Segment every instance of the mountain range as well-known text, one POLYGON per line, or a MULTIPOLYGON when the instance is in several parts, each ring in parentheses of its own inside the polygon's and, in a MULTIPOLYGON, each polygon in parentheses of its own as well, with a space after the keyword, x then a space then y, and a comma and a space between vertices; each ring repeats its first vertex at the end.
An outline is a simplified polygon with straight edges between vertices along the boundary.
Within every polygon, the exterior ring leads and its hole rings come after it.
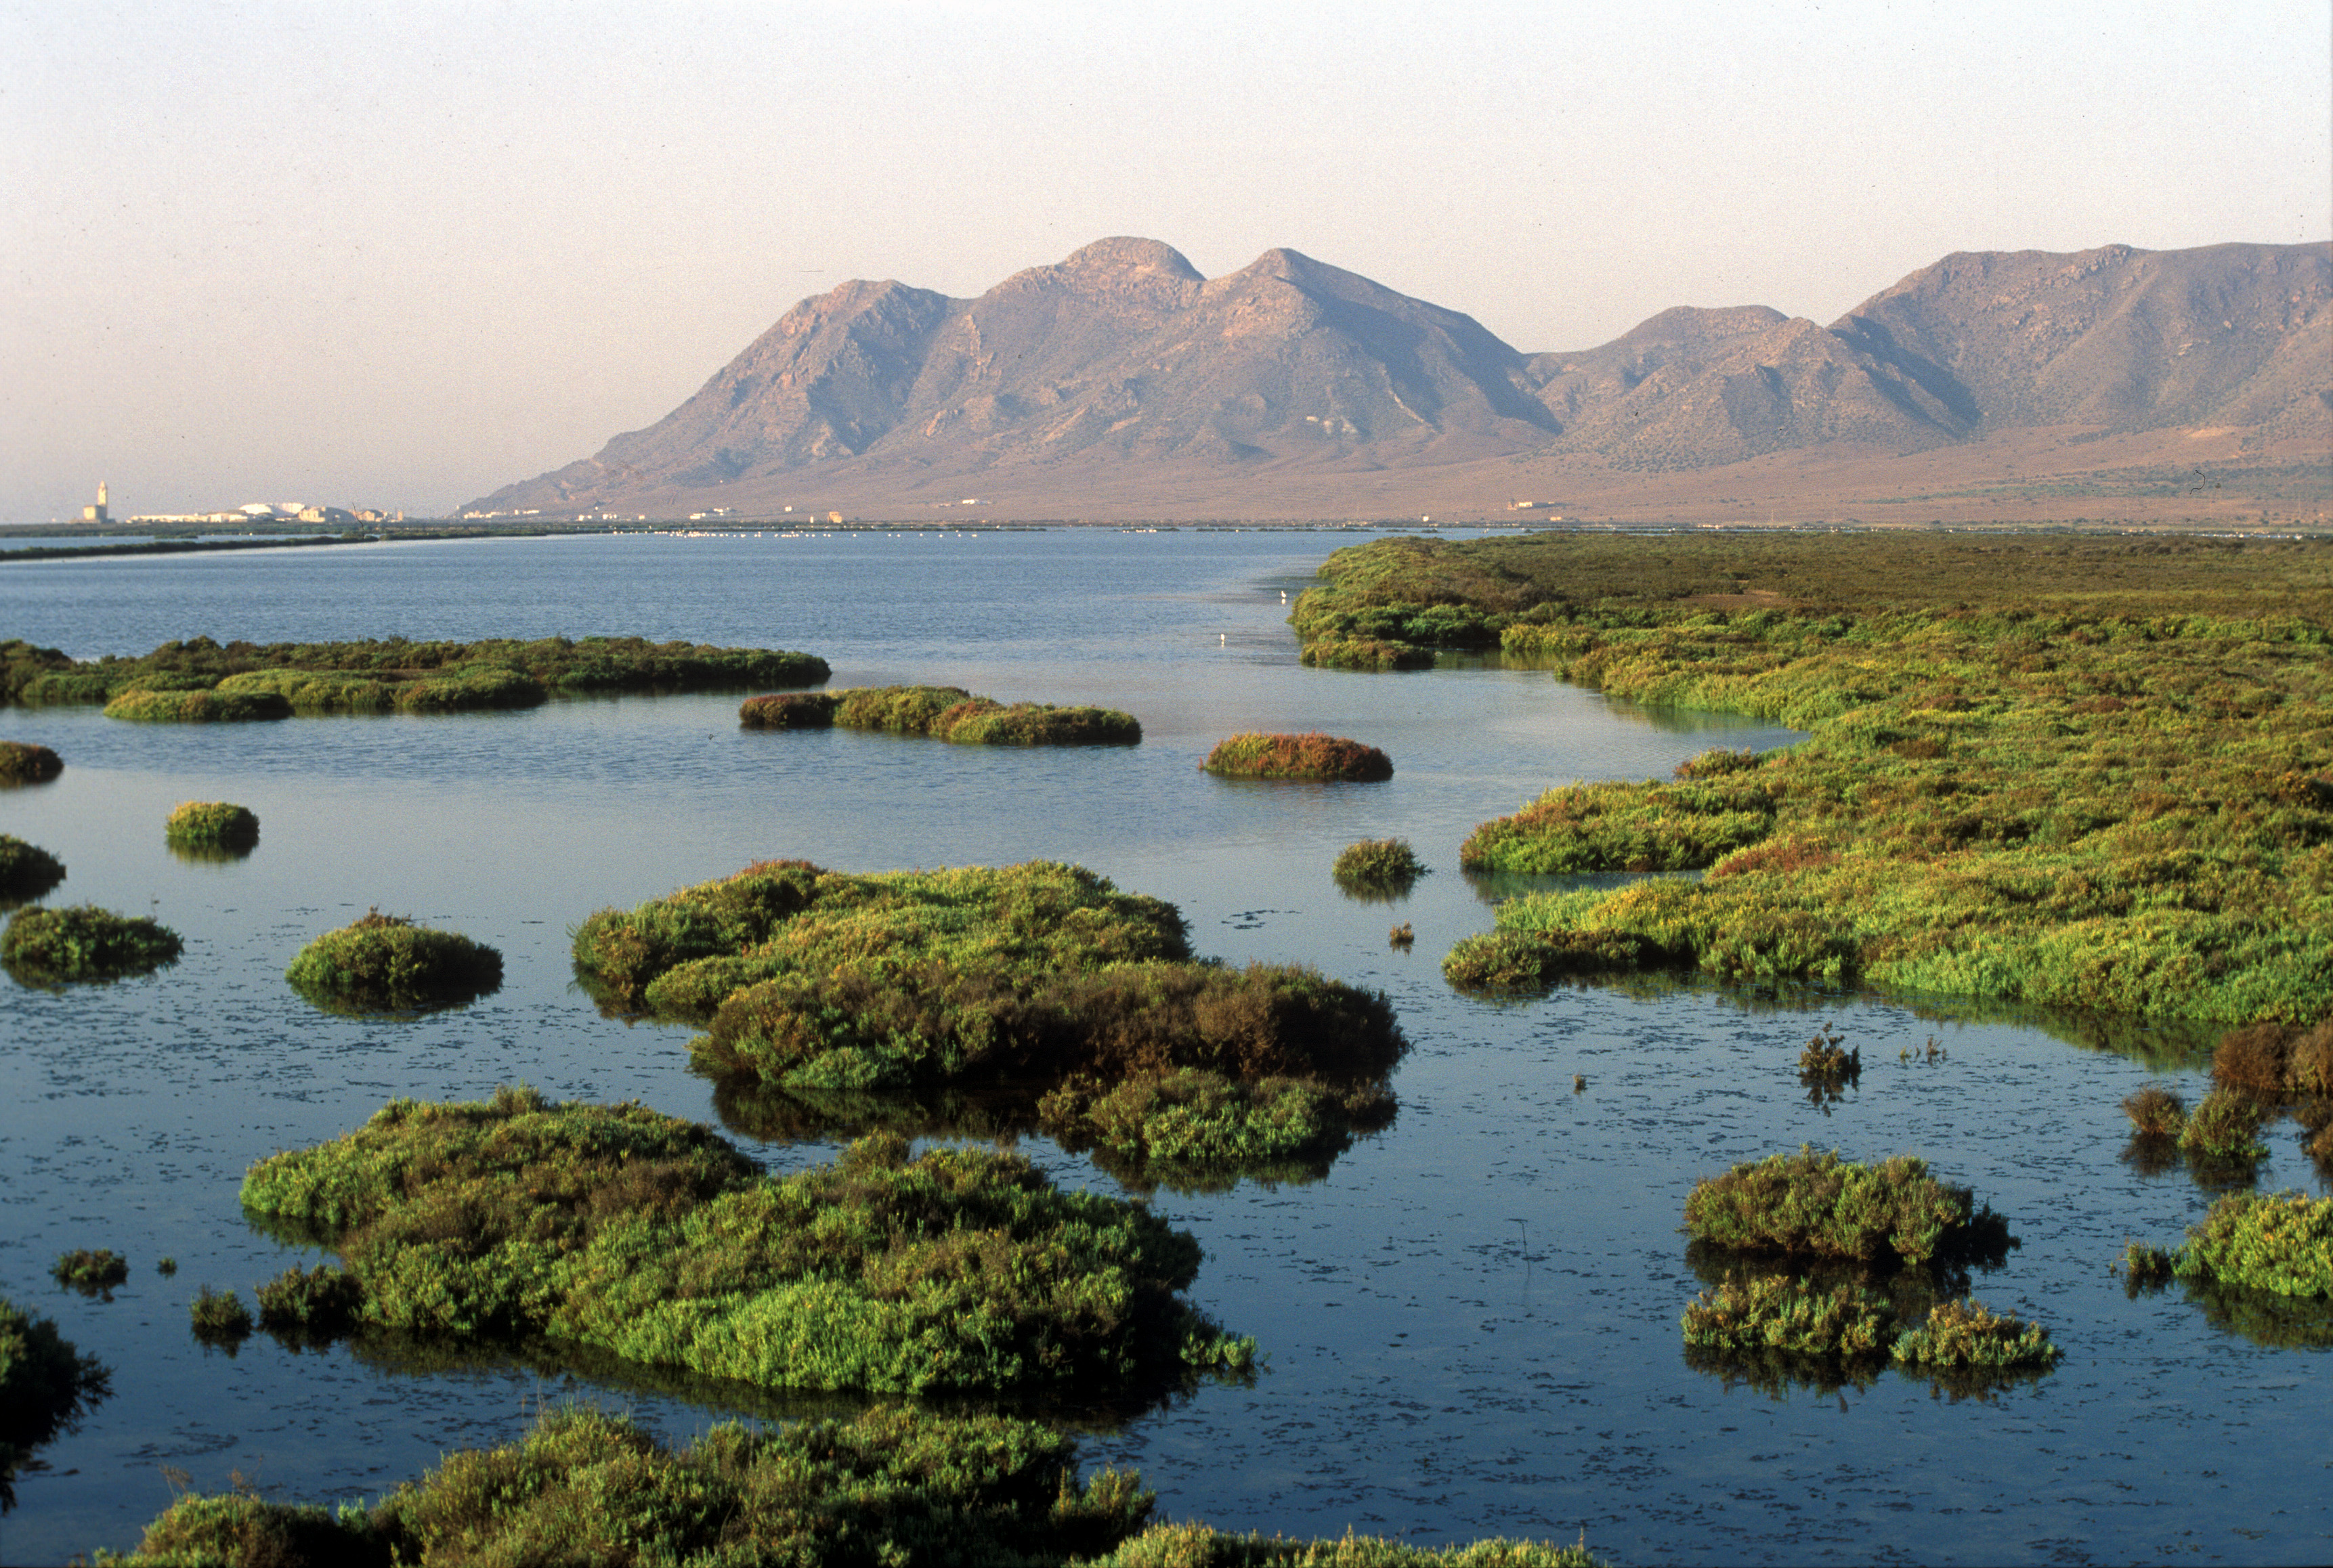
POLYGON ((973 496, 998 515, 1329 515, 1408 509, 1443 495, 1445 512, 1501 510, 1533 487, 1670 509, 1854 502, 1857 489, 1974 486, 1998 507, 2115 493, 2117 473, 2268 472, 2305 511, 2333 441, 2333 246, 2232 244, 2178 251, 1960 252, 1911 274, 1826 327, 1762 306, 1669 309, 1600 348, 1525 354, 1463 315, 1284 248, 1212 280, 1158 241, 1111 237, 965 301, 895 282, 851 282, 797 305, 660 422, 612 438, 600 453, 474 502, 466 511, 777 514, 788 505, 905 517, 973 496))

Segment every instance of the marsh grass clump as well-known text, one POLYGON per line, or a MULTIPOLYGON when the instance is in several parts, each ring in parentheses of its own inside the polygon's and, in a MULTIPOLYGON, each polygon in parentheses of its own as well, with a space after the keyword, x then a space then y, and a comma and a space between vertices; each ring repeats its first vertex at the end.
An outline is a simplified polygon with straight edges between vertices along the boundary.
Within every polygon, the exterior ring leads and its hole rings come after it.
POLYGON ((292 717, 293 710, 283 696, 272 693, 132 689, 110 699, 103 711, 106 717, 137 722, 237 722, 281 720, 292 717))
POLYGON ((1915 1372, 1993 1372, 2046 1368, 2055 1363, 2061 1353, 2039 1325, 2024 1324, 2011 1315, 1993 1313, 1981 1303, 1971 1299, 1938 1303, 1924 1322, 1897 1337, 1890 1353, 1896 1364, 1915 1372))
POLYGON ((2207 1277, 2227 1287, 2301 1297, 2333 1298, 2333 1197, 2314 1200, 2296 1191, 2269 1196, 2232 1192, 2216 1201, 2202 1221, 2190 1229, 2174 1267, 2182 1278, 2207 1277))
POLYGON ((1422 1546, 1387 1538, 1351 1535, 1314 1540, 1218 1531, 1199 1522, 1155 1525, 1095 1563, 1095 1568, 1610 1568, 1607 1560, 1589 1551, 1584 1544, 1494 1538, 1440 1547, 1422 1546))
POLYGON ((110 1249, 76 1249, 60 1255, 51 1267, 52 1277, 59 1284, 92 1296, 126 1283, 130 1270, 126 1259, 110 1249))
POLYGON ((1254 1344, 1227 1334, 1181 1298, 1201 1259, 1196 1243, 1135 1203, 1056 1188, 1022 1157, 1006 1152, 939 1146, 915 1160, 895 1134, 862 1139, 829 1165, 773 1179, 709 1130, 632 1105, 555 1104, 527 1090, 504 1090, 491 1104, 393 1102, 354 1134, 254 1164, 241 1189, 245 1208, 260 1221, 333 1245, 362 1293, 365 1323, 413 1333, 504 1340, 533 1336, 600 1348, 633 1362, 779 1388, 989 1391, 1051 1386, 1140 1398, 1207 1373, 1247 1376, 1254 1344))
POLYGON ((1316 731, 1301 733, 1243 732, 1217 742, 1201 766, 1208 773, 1233 779, 1332 782, 1371 782, 1390 779, 1395 770, 1389 758, 1379 749, 1316 731))
POLYGON ((2237 1029, 2223 1036, 2214 1049, 2211 1068, 2212 1080, 2216 1087, 2241 1093, 2269 1107, 2280 1104, 2287 1095, 2289 1071, 2296 1031, 2271 1022, 2237 1029))
POLYGON ((2126 1280, 2126 1295, 2135 1297, 2141 1291, 2163 1288, 2175 1277, 2176 1258, 2175 1254, 2146 1243, 2132 1241, 2127 1242, 2119 1265, 2126 1280))
POLYGON ((199 1287, 189 1306, 192 1331, 197 1342, 234 1351, 253 1331, 252 1315, 234 1290, 216 1291, 206 1284, 199 1287))
POLYGON ((2182 1134, 2188 1120, 2184 1099, 2167 1085, 2148 1083, 2124 1098, 2120 1104, 2132 1124, 2136 1137, 2175 1142, 2182 1134))
POLYGON ((82 1354, 61 1336, 51 1319, 28 1314, 0 1296, 0 1513, 14 1506, 14 1474, 31 1459, 33 1450, 75 1429, 86 1412, 110 1394, 110 1372, 93 1356, 82 1354))
POLYGON ((1729 1276, 1687 1305, 1682 1322, 1685 1344, 1711 1353, 1769 1353, 1846 1359, 1886 1357, 1895 1331, 1896 1313, 1888 1299, 1857 1284, 1844 1281, 1828 1288, 1784 1275, 1729 1276))
POLYGON ((496 990, 504 971, 499 951, 458 933, 420 926, 408 917, 382 914, 375 908, 351 924, 317 937, 303 947, 286 971, 287 981, 311 1002, 328 1010, 407 1011, 463 1004, 496 990))
POLYGON ((746 699, 739 708, 740 727, 749 729, 803 729, 833 727, 837 698, 833 693, 788 693, 760 695, 746 699))
POLYGON ((12 836, 0 834, 0 909, 10 909, 43 896, 65 879, 65 865, 43 849, 12 836))
POLYGON ((1141 741, 1140 722, 1123 712, 1090 706, 1019 703, 1007 705, 954 686, 895 686, 750 698, 739 710, 743 728, 840 727, 926 736, 958 744, 1030 746, 1134 745, 1141 741))
POLYGON ((1844 1037, 1834 1026, 1811 1037, 1800 1052, 1798 1065, 1800 1083, 1809 1091, 1809 1100, 1829 1114, 1829 1106, 1840 1099, 1848 1087, 1860 1085, 1860 1047, 1843 1048, 1844 1037))
POLYGON ((0 788, 49 781, 62 771, 62 760, 54 751, 44 745, 10 741, 0 741, 0 788))
POLYGON ((259 1325, 269 1332, 312 1340, 327 1339, 351 1331, 360 1319, 364 1291, 354 1276, 343 1269, 319 1265, 304 1271, 293 1266, 255 1289, 259 1325))
POLYGON ((1421 863, 1407 840, 1397 837, 1358 841, 1339 852, 1331 868, 1332 879, 1349 897, 1387 899, 1406 894, 1427 868, 1421 863))
POLYGON ((1917 1156, 1899 1155, 1875 1164, 1854 1163, 1803 1145, 1800 1151, 1736 1165, 1722 1176, 1697 1181, 1686 1198, 1685 1228, 1695 1239, 1733 1251, 1840 1259, 1868 1265, 1947 1265, 1996 1257, 2016 1245, 2001 1216, 1975 1205, 1971 1189, 1938 1182, 1917 1156))
POLYGON ((1339 1091, 1316 1080, 1272 1076, 1243 1081, 1203 1069, 1176 1068, 1108 1084, 1081 1075, 1048 1092, 1038 1103, 1041 1129, 1072 1153, 1101 1146, 1138 1169, 1209 1166, 1264 1171, 1296 1162, 1317 1162, 1321 1170, 1359 1133, 1381 1131, 1392 1123, 1396 1108, 1390 1093, 1373 1082, 1339 1091))
POLYGON ((1390 948, 1406 952, 1415 945, 1416 936, 1413 923, 1407 921, 1388 930, 1388 944, 1390 948))
POLYGON ((92 904, 55 908, 37 907, 17 910, 0 936, 0 961, 21 983, 38 985, 103 981, 145 973, 177 961, 184 947, 179 936, 150 918, 122 916, 92 904))
POLYGON ((2187 1118, 2177 1140, 2181 1151, 2194 1159, 2247 1165, 2267 1155, 2268 1150, 2258 1139, 2264 1115, 2259 1103, 2247 1093, 2216 1086, 2200 1102, 2187 1118))
POLYGON ((223 848, 231 851, 246 851, 258 842, 260 824, 257 816, 246 808, 229 802, 188 802, 175 807, 165 822, 165 838, 173 846, 223 848))

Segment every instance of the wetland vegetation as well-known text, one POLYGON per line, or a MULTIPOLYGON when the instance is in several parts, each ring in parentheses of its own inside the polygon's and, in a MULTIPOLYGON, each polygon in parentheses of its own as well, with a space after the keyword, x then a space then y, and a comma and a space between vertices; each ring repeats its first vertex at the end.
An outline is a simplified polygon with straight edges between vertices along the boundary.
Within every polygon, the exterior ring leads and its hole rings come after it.
POLYGON ((1204 770, 1224 778, 1330 782, 1375 782, 1391 779, 1395 767, 1381 749, 1317 731, 1300 733, 1243 732, 1216 743, 1202 764, 1204 770))
POLYGON ((187 802, 175 808, 165 821, 165 840, 173 846, 247 851, 258 842, 260 824, 256 814, 242 806, 227 802, 187 802))
POLYGON ((133 1555, 102 1559, 126 1568, 158 1568, 197 1561, 230 1568, 323 1568, 327 1564, 603 1562, 851 1568, 952 1563, 1142 1568, 1336 1564, 1340 1568, 1596 1568, 1585 1547, 1493 1543, 1437 1551, 1368 1538, 1309 1542, 1220 1534, 1200 1525, 1152 1525, 1156 1498, 1135 1473, 1103 1468, 1080 1482, 1076 1439, 1032 1420, 879 1405, 847 1419, 814 1419, 761 1432, 730 1422, 672 1448, 628 1419, 582 1408, 551 1410, 514 1443, 446 1455, 433 1470, 370 1503, 329 1509, 273 1501, 247 1493, 183 1496, 149 1525, 133 1555))
POLYGON ((166 644, 146 655, 82 661, 18 639, 0 644, 0 702, 29 706, 102 703, 109 716, 152 721, 233 721, 302 715, 448 712, 530 707, 558 696, 615 693, 671 693, 817 684, 829 675, 826 661, 808 654, 619 637, 412 641, 402 639, 263 645, 198 638, 166 644))
POLYGON ((1387 900, 1406 894, 1426 869, 1407 839, 1393 837, 1359 841, 1346 846, 1337 856, 1331 867, 1332 879, 1347 895, 1366 899, 1387 900))
POLYGON ((177 961, 184 947, 179 935, 149 917, 124 916, 91 904, 64 907, 32 907, 15 911, 0 934, 0 961, 20 983, 36 986, 110 980, 144 973, 177 961))
POLYGON ((110 1249, 82 1249, 62 1253, 52 1266, 51 1276, 59 1284, 91 1295, 125 1284, 130 1272, 126 1259, 110 1249))
POLYGON ((1131 745, 1141 741, 1140 722, 1124 712, 1096 707, 1022 702, 1007 705, 956 687, 893 686, 814 693, 769 694, 747 699, 739 710, 740 725, 749 729, 849 728, 927 736, 959 744, 1024 746, 1131 745))
POLYGON ((504 966, 498 951, 459 933, 418 925, 408 917, 382 914, 376 907, 350 924, 316 937, 302 949, 285 972, 288 982, 312 1004, 330 1011, 411 1011, 464 1004, 500 987, 504 966))
POLYGON ((1385 998, 1298 965, 1227 966, 1192 960, 1184 920, 1170 904, 1118 890, 1087 869, 1051 863, 850 875, 792 861, 767 863, 624 910, 595 913, 573 934, 577 971, 609 1005, 707 1023, 690 1048, 699 1069, 722 1079, 755 1078, 794 1095, 887 1096, 966 1087, 1001 1088, 1036 1104, 1043 1129, 1077 1145, 1109 1150, 1125 1162, 1310 1162, 1390 1121, 1388 1076, 1407 1047, 1385 998))
POLYGON ((1469 867, 1579 871, 1707 870, 1704 879, 1521 897, 1502 907, 1496 932, 1458 944, 1445 966, 1454 983, 1487 990, 1530 988, 1573 975, 1682 966, 1747 981, 1811 980, 2221 1021, 2313 1023, 2333 1000, 2333 547, 2319 541, 2027 540, 1919 535, 1757 536, 1730 533, 1654 540, 1551 535, 1469 542, 1387 540, 1337 552, 1291 617, 1308 647, 1362 636, 1421 647, 1491 648, 1640 704, 1733 710, 1810 731, 1804 742, 1756 759, 1712 754, 1658 784, 1560 786, 1514 817, 1482 826, 1461 856, 1469 867))
POLYGON ((62 763, 54 751, 43 745, 10 741, 0 741, 0 788, 52 780, 62 771, 62 763))
POLYGON ((707 1129, 631 1105, 553 1104, 529 1090, 504 1090, 490 1104, 391 1103, 356 1133, 254 1164, 241 1190, 247 1212, 277 1233, 332 1245, 360 1295, 363 1323, 424 1334, 506 1339, 533 1335, 598 1346, 629 1360, 776 1388, 915 1393, 1058 1388, 1142 1401, 1205 1375, 1245 1376, 1254 1359, 1253 1342, 1228 1334, 1181 1298, 1201 1262, 1197 1244, 1136 1203, 1055 1187, 1020 1156, 1002 1151, 938 1146, 912 1160, 904 1139, 881 1133, 852 1144, 830 1164, 773 1178, 707 1129))
POLYGON ((28 1314, 7 1298, 0 1296, 0 1513, 14 1507, 14 1482, 18 1472, 32 1463, 34 1450, 75 1428, 86 1411, 110 1394, 110 1372, 95 1357, 80 1353, 48 1318, 28 1314))

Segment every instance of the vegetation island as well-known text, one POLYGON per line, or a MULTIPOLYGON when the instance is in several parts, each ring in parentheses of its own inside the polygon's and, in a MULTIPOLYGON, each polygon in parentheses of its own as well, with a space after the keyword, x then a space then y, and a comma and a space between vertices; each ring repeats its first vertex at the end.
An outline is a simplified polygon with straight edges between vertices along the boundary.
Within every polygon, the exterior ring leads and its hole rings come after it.
POLYGON ((572 938, 578 975, 611 1007, 707 1024, 690 1049, 700 1069, 723 1080, 753 1079, 795 1097, 825 1096, 849 1126, 890 1097, 975 1088, 1017 1101, 1072 1147, 1105 1148, 1128 1167, 1225 1162, 1252 1166, 1328 1154, 1391 1120, 1390 1073, 1407 1047, 1385 998, 1297 965, 1226 966, 1192 959, 1185 921, 1171 904, 1119 890, 1086 868, 1053 863, 853 875, 781 860, 584 921, 572 938))
POLYGON ((624 693, 675 693, 817 684, 830 674, 826 661, 807 654, 619 637, 414 642, 400 638, 303 644, 219 643, 199 637, 164 645, 147 655, 80 661, 17 639, 0 644, 0 701, 26 706, 103 703, 108 716, 137 720, 186 722, 266 720, 298 715, 456 712, 534 707, 552 697, 624 693))
POLYGON ((504 969, 499 951, 461 934, 418 925, 408 917, 382 914, 376 907, 350 924, 314 938, 298 952, 285 975, 293 989, 320 1009, 339 1012, 415 1011, 463 1004, 500 987, 504 969))
POLYGON ((1023 746, 1131 745, 1141 741, 1140 722, 1123 712, 1090 706, 1063 706, 1023 702, 1007 705, 957 687, 892 686, 755 696, 740 705, 740 726, 748 729, 802 729, 839 727, 927 736, 955 743, 1023 746))
POLYGON ((1291 617, 1308 657, 1336 664, 1357 641, 1404 650, 1490 649, 1639 704, 1744 712, 1810 731, 1807 741, 1762 756, 1718 751, 1687 763, 1673 782, 1566 785, 1474 831, 1461 852, 1469 868, 1535 872, 1704 871, 1702 878, 1520 897, 1501 906, 1496 932, 1459 943, 1445 965, 1454 983, 1489 990, 1536 987, 1570 976, 1680 967, 1745 981, 1811 981, 2214 1021, 2314 1024, 2333 1007, 2333 543, 2076 537, 2025 539, 1954 535, 1748 535, 1732 532, 1656 539, 1546 535, 1517 540, 1375 541, 1334 554, 1291 617))
POLYGON ((148 972, 177 961, 184 944, 177 933, 150 918, 124 916, 92 904, 58 908, 34 907, 16 910, 0 934, 0 961, 20 983, 34 986, 106 981, 148 972))

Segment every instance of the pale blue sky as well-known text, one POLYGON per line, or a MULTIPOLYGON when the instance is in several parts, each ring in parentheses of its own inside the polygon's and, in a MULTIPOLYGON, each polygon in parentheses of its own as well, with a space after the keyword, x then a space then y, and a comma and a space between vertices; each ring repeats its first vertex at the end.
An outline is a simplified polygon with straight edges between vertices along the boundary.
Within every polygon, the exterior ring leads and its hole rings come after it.
POLYGON ((1164 239, 1215 276, 1282 244, 1460 311, 1526 351, 1592 346, 1667 305, 1762 303, 1824 321, 1950 250, 2325 241, 2333 230, 2333 15, 2326 0, 2141 3, 1385 5, 558 4, 0 4, 1 523, 73 515, 101 473, 123 512, 297 499, 433 512, 594 451, 610 435, 657 420, 796 301, 853 276, 889 277, 964 296, 1109 234, 1164 239))

